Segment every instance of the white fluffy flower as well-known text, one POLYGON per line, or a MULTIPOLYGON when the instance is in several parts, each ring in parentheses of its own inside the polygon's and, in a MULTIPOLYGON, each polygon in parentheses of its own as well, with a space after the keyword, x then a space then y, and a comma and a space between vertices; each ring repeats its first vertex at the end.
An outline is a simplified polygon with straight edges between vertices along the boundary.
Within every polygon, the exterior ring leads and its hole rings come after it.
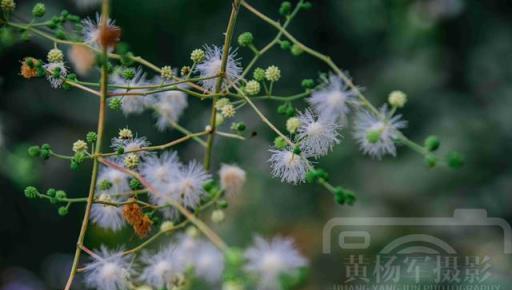
MULTIPOLYGON (((211 77, 215 76, 219 74, 221 69, 222 55, 222 49, 216 46, 205 46, 206 55, 205 60, 197 65, 196 69, 199 73, 201 77, 211 77)), ((223 82, 223 89, 227 89, 230 85, 230 82, 236 83, 242 72, 242 68, 240 63, 236 57, 236 51, 230 51, 227 62, 225 75, 225 79, 223 82)), ((203 87, 210 91, 214 91, 217 82, 217 78, 210 79, 201 81, 203 87)))
MULTIPOLYGON (((123 217, 123 212, 122 207, 118 207, 110 205, 98 203, 92 205, 91 211, 90 218, 94 224, 104 229, 108 229, 114 231, 118 231, 125 225, 125 221, 123 217)), ((105 202, 118 202, 121 200, 119 198, 115 198, 111 195, 107 193, 101 193, 97 198, 97 200, 105 202)))
POLYGON ((152 107, 154 108, 157 119, 156 125, 159 130, 163 130, 169 127, 178 120, 188 105, 187 96, 186 94, 180 91, 167 91, 157 95, 152 103, 152 107))
POLYGON ((289 150, 277 150, 271 149, 270 151, 272 154, 269 160, 271 164, 272 169, 272 173, 275 177, 279 177, 282 182, 286 182, 296 184, 304 181, 306 173, 307 173, 309 164, 307 160, 301 156, 296 154, 289 150))
POLYGON ((320 115, 322 118, 331 119, 337 121, 345 122, 346 117, 350 110, 349 105, 354 101, 355 93, 346 87, 343 81, 337 76, 331 74, 329 77, 329 81, 326 86, 314 91, 308 101, 314 109, 316 113, 320 115))
POLYGON ((66 67, 63 62, 55 62, 53 63, 49 63, 44 65, 44 67, 47 72, 47 79, 50 83, 51 87, 56 88, 60 88, 64 82, 67 75, 68 71, 66 67))
POLYGON ((203 240, 199 244, 197 251, 195 253, 193 264, 194 269, 195 273, 198 277, 203 279, 208 282, 213 283, 220 281, 224 268, 224 257, 222 253, 214 246, 208 241, 203 240))
POLYGON ((202 165, 195 161, 193 161, 181 167, 175 181, 170 185, 170 191, 174 199, 181 202, 185 207, 194 208, 200 203, 202 197, 206 195, 206 192, 203 187, 204 183, 212 177, 203 169, 202 165))
MULTIPOLYGON (((139 168, 141 174, 150 184, 160 192, 165 192, 171 182, 173 182, 178 174, 181 165, 178 158, 176 152, 166 151, 159 156, 153 155, 146 157, 143 162, 139 168)), ((162 197, 158 196, 155 196, 155 193, 151 193, 151 197, 153 201, 157 202, 162 197)))
POLYGON ((229 195, 237 194, 240 193, 246 181, 246 175, 245 171, 241 168, 235 165, 222 164, 221 169, 220 167, 219 173, 221 188, 229 195))
POLYGON ((193 237, 187 234, 180 234, 177 236, 176 245, 177 261, 185 267, 185 268, 192 267, 194 263, 194 258, 196 253, 197 253, 201 243, 201 240, 195 237, 193 237))
POLYGON ((304 112, 299 114, 300 126, 297 131, 297 139, 300 143, 302 151, 307 155, 317 157, 326 155, 332 148, 336 144, 340 142, 338 138, 339 134, 338 130, 340 126, 332 119, 328 118, 315 117, 308 109, 304 112))
POLYGON ((268 242, 260 237, 255 237, 253 246, 248 249, 245 253, 245 257, 247 261, 245 268, 246 271, 257 276, 259 280, 258 285, 258 289, 263 289, 267 290, 272 289, 279 289, 279 277, 283 274, 289 274, 298 269, 307 265, 306 259, 300 255, 300 254, 294 246, 292 240, 277 237, 268 242))
MULTIPOLYGON (((125 115, 142 113, 146 106, 148 101, 148 97, 140 95, 121 95, 124 93, 140 93, 144 91, 143 89, 131 89, 120 88, 113 90, 113 94, 120 94, 115 98, 119 98, 121 101, 121 109, 125 115)), ((146 75, 140 67, 136 69, 134 76, 130 79, 126 79, 119 74, 119 72, 113 73, 110 77, 113 86, 134 87, 138 87, 145 86, 149 84, 146 79, 146 75)))
POLYGON ((140 276, 140 280, 149 285, 158 289, 169 287, 175 278, 182 274, 184 270, 184 266, 177 261, 176 250, 174 247, 170 246, 162 249, 152 256, 145 252, 141 259, 145 266, 140 276))
MULTIPOLYGON (((101 167, 98 179, 98 187, 104 182, 108 181, 112 186, 108 191, 108 193, 116 194, 120 194, 124 193, 130 189, 129 184, 129 179, 128 181, 129 176, 121 171, 110 167, 103 166, 101 167)), ((116 163, 120 163, 115 159, 109 159, 116 163)))
POLYGON ((128 255, 123 255, 121 251, 116 252, 107 250, 103 245, 100 251, 95 253, 99 256, 95 257, 93 261, 85 266, 85 273, 86 271, 85 281, 88 287, 100 290, 119 290, 130 289, 131 282, 130 281, 132 273, 131 264, 132 257, 128 255))
POLYGON ((148 155, 149 153, 150 152, 144 151, 136 151, 142 149, 140 148, 148 147, 151 143, 144 137, 139 137, 127 139, 119 138, 120 137, 116 137, 112 139, 112 143, 111 147, 116 151, 122 148, 125 154, 126 153, 133 152, 138 155, 148 155))
POLYGON ((388 116, 388 111, 386 106, 383 106, 380 110, 380 116, 376 116, 376 115, 367 111, 361 111, 357 113, 354 125, 354 137, 358 143, 362 151, 366 154, 379 159, 386 154, 396 155, 396 146, 394 140, 397 136, 399 132, 398 130, 406 127, 407 122, 401 119, 401 115, 388 116))

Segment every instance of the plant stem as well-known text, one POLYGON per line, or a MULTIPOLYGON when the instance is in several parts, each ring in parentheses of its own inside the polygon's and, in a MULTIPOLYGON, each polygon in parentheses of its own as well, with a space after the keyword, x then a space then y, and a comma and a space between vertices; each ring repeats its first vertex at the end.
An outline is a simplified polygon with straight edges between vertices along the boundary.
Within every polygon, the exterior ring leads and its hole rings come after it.
MULTIPOLYGON (((69 290, 73 282, 77 269, 81 253, 81 248, 83 245, 88 225, 90 214, 94 199, 94 196, 97 180, 99 166, 99 162, 96 157, 93 162, 93 166, 91 174, 91 179, 85 212, 77 243, 77 245, 73 262, 67 283, 66 282, 65 290, 69 290)), ((100 92, 100 100, 98 118, 97 139, 95 149, 95 155, 100 154, 101 150, 105 124, 105 115, 106 99, 108 91, 108 66, 107 68, 106 60, 102 65, 101 69, 100 92)), ((106 27, 109 16, 110 9, 109 0, 103 0, 101 19, 101 26, 106 27)), ((105 46, 102 51, 105 61, 107 54, 107 49, 105 46)))
MULTIPOLYGON (((226 72, 226 68, 230 50, 230 46, 238 13, 239 11, 241 0, 233 0, 231 12, 226 31, 224 43, 223 48, 223 53, 221 61, 221 66, 219 76, 217 80, 215 90, 215 94, 217 94, 221 91, 226 72)), ((216 127, 216 108, 215 108, 217 97, 213 95, 212 100, 211 114, 210 121, 211 132, 208 137, 207 144, 205 151, 204 166, 206 170, 209 170, 211 165, 212 150, 216 127)))

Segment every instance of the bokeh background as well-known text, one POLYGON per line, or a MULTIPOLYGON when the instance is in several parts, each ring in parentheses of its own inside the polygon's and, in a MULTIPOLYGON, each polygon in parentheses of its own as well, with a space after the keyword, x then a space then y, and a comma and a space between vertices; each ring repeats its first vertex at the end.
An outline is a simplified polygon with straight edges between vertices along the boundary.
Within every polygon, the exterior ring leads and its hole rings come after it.
MULTIPOLYGON (((326 158, 320 160, 321 166, 329 171, 333 182, 354 189, 358 202, 352 207, 335 205, 331 194, 313 185, 291 186, 272 179, 266 162, 273 135, 247 107, 236 116, 247 123, 249 131, 258 134, 244 142, 218 138, 214 150, 214 162, 237 163, 248 171, 248 183, 243 194, 232 199, 225 224, 214 226, 231 245, 246 247, 256 232, 268 237, 278 234, 294 237, 300 250, 311 260, 312 270, 306 289, 317 289, 341 271, 340 259, 321 255, 322 228, 330 218, 338 216, 451 216, 455 208, 485 208, 490 214, 512 222, 512 149, 512 2, 504 0, 477 1, 449 0, 408 1, 404 0, 316 0, 312 9, 299 15, 290 27, 291 32, 310 46, 332 56, 333 60, 347 71, 375 104, 384 103, 390 90, 400 89, 407 93, 410 101, 402 111, 409 124, 405 133, 418 143, 433 132, 442 138, 441 155, 454 148, 466 156, 465 167, 457 171, 444 168, 427 169, 421 156, 401 147, 397 157, 376 161, 362 155, 352 139, 349 129, 345 130, 343 142, 326 158)), ((68 217, 60 217, 52 204, 25 199, 22 188, 32 183, 42 188, 61 188, 73 196, 83 196, 88 188, 89 168, 85 165, 80 172, 72 172, 67 162, 52 159, 45 162, 29 158, 25 151, 30 144, 50 143, 57 152, 71 153, 71 143, 96 127, 97 100, 78 91, 53 90, 44 80, 24 80, 19 75, 20 60, 27 55, 43 58, 52 44, 36 37, 24 42, 10 30, 0 29, 0 289, 60 289, 75 244, 83 211, 80 206, 73 206, 68 217)), ((221 44, 230 6, 228 0, 114 0, 112 16, 123 29, 123 39, 134 52, 159 65, 181 66, 187 64, 190 51, 206 44, 221 44)), ((281 67, 283 76, 276 90, 280 95, 292 94, 300 91, 300 81, 305 78, 315 78, 327 68, 307 55, 295 57, 277 47, 258 64, 264 67, 273 63, 281 67)), ((125 118, 122 113, 108 112, 107 136, 114 136, 119 128, 128 126, 157 145, 180 135, 173 131, 157 132, 151 113, 125 118)), ((275 31, 242 9, 235 33, 252 31, 257 46, 261 47, 275 35, 275 31)), ((139 241, 128 231, 114 235, 92 227, 85 242, 93 248, 104 242, 112 246, 121 243, 135 244, 139 241)), ((204 127, 210 114, 206 104, 190 98, 190 105, 180 123, 195 131, 204 127)), ((476 252, 486 249, 500 250, 504 238, 469 232, 468 238, 477 241, 467 247, 476 252)), ((83 16, 94 16, 95 8, 81 9, 73 1, 54 0, 46 2, 49 16, 64 9, 83 16)), ((191 143, 178 149, 183 160, 202 159, 201 147, 191 143)), ((279 1, 251 1, 259 9, 277 19, 279 1)), ((258 103, 273 121, 283 125, 285 118, 275 113, 278 103, 258 103)), ((17 14, 28 16, 35 1, 18 0, 17 14)), ((250 51, 240 48, 239 55, 245 65, 251 56, 250 51)), ((510 270, 508 259, 501 263, 510 270)))

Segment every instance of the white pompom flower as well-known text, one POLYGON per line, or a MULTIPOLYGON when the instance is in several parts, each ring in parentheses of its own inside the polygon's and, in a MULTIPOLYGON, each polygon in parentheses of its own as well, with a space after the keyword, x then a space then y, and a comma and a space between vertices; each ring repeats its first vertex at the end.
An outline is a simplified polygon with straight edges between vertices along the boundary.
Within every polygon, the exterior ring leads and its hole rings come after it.
MULTIPOLYGON (((139 114, 143 112, 146 107, 148 101, 148 97, 140 95, 122 95, 125 93, 141 93, 145 91, 142 89, 136 89, 118 88, 114 89, 112 93, 119 95, 115 97, 121 100, 121 109, 125 115, 132 114, 139 114)), ((146 76, 142 69, 143 68, 138 67, 135 71, 134 76, 130 79, 126 79, 118 72, 113 73, 110 77, 112 86, 119 86, 132 88, 135 87, 148 86, 146 85, 151 84, 146 80, 146 76)))
MULTIPOLYGON (((126 192, 130 189, 129 184, 129 176, 121 171, 110 167, 102 166, 98 178, 98 182, 97 186, 101 186, 102 183, 107 182, 111 184, 111 186, 108 190, 108 193, 115 194, 121 194, 126 192)), ((119 165, 119 161, 116 159, 109 159, 109 160, 119 165)))
POLYGON ((363 152, 375 158, 380 159, 384 155, 389 154, 395 157, 396 153, 396 149, 395 140, 399 133, 399 129, 406 128, 407 122, 401 119, 401 115, 388 116, 387 106, 384 105, 380 110, 379 116, 365 110, 357 113, 354 123, 354 137, 363 152))
POLYGON ((349 104, 355 104, 355 92, 349 89, 339 77, 332 74, 329 77, 329 82, 323 87, 317 90, 313 91, 312 95, 307 100, 314 109, 316 113, 323 118, 330 119, 344 123, 350 110, 349 104))
POLYGON ((203 197, 207 194, 203 187, 206 182, 211 179, 211 175, 206 172, 201 164, 195 161, 191 161, 186 165, 182 166, 174 181, 170 186, 171 198, 178 201, 188 208, 195 208, 200 202, 203 197))
POLYGON ((44 67, 47 72, 46 77, 47 75, 47 80, 49 81, 52 88, 60 88, 64 82, 66 77, 68 73, 68 69, 67 68, 63 62, 54 62, 46 64, 45 63, 44 67))
MULTIPOLYGON (((201 78, 208 77, 212 77, 217 75, 221 72, 222 56, 223 53, 222 48, 215 46, 205 46, 205 50, 206 54, 204 61, 200 63, 196 66, 196 70, 201 78)), ((236 56, 236 51, 230 51, 228 57, 226 66, 225 79, 223 82, 223 89, 225 90, 229 87, 231 82, 235 84, 238 80, 242 72, 242 68, 240 63, 236 56)), ((217 82, 217 78, 214 78, 201 81, 201 85, 206 89, 213 92, 215 88, 217 82)))
POLYGON ((172 128, 174 123, 178 121, 181 116, 188 105, 187 95, 180 91, 169 91, 156 95, 151 105, 155 111, 155 115, 157 118, 156 125, 158 129, 162 131, 168 128, 172 128))
MULTIPOLYGON (((123 216, 123 212, 122 207, 113 206, 113 205, 98 203, 92 205, 90 217, 91 221, 95 224, 101 228, 113 231, 118 231, 126 224, 125 220, 123 216)), ((112 195, 104 192, 100 194, 96 197, 98 201, 110 203, 115 202, 120 202, 122 199, 114 197, 112 195)))
POLYGON ((224 257, 223 253, 219 251, 216 247, 212 245, 209 241, 201 240, 199 244, 193 260, 193 266, 196 276, 208 282, 213 283, 220 282, 224 268, 224 257))
POLYGON ((297 140, 300 142, 301 150, 308 156, 318 157, 326 155, 332 149, 334 145, 339 143, 339 133, 338 131, 340 127, 332 118, 323 118, 315 116, 309 109, 304 112, 299 114, 300 126, 297 130, 297 140))
MULTIPOLYGON (((151 155, 145 158, 139 168, 141 174, 160 194, 167 190, 170 183, 174 182, 179 173, 181 165, 176 152, 166 151, 157 156, 155 155, 151 155)), ((150 196, 153 201, 158 203, 162 196, 157 196, 158 193, 154 193, 152 192, 150 196)))
POLYGON ((124 153, 128 153, 132 152, 136 154, 141 156, 145 156, 150 155, 150 152, 140 150, 142 149, 142 148, 150 146, 152 144, 144 137, 138 137, 126 139, 117 137, 116 137, 112 139, 112 143, 111 147, 116 151, 122 148, 124 151, 124 153))
POLYGON ((269 150, 272 154, 269 160, 271 164, 272 171, 272 175, 281 179, 281 181, 293 184, 304 182, 306 174, 308 170, 309 166, 309 161, 300 155, 296 154, 292 151, 287 149, 283 150, 278 150, 273 149, 269 150))
POLYGON ((220 183, 221 187, 228 195, 232 195, 240 193, 246 181, 246 175, 245 171, 241 168, 235 165, 222 164, 222 165, 219 171, 220 183))
POLYGON ((294 246, 292 240, 279 237, 274 238, 268 242, 260 237, 255 237, 254 243, 250 248, 246 250, 245 255, 247 262, 244 269, 258 278, 258 289, 263 289, 267 290, 276 289, 280 289, 279 279, 282 274, 290 274, 298 269, 307 265, 307 261, 298 251, 294 246))
POLYGON ((184 266, 177 261, 176 250, 173 246, 169 246, 162 249, 155 254, 151 255, 147 252, 142 256, 141 260, 144 266, 143 270, 138 280, 140 280, 156 289, 166 288, 171 289, 171 285, 174 279, 180 276, 185 271, 184 266))
POLYGON ((109 251, 106 247, 102 246, 100 251, 96 253, 94 260, 86 265, 84 269, 86 274, 85 278, 85 282, 88 287, 100 290, 122 290, 131 288, 131 276, 133 275, 133 271, 131 267, 131 263, 132 257, 129 255, 123 255, 121 251, 109 251))

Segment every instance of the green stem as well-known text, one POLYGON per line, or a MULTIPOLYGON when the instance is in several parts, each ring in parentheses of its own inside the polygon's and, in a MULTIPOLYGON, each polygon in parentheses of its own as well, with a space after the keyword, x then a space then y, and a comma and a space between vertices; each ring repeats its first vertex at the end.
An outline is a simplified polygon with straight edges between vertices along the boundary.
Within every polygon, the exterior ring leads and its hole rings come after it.
MULTIPOLYGON (((221 61, 221 66, 219 76, 216 83, 215 90, 215 95, 221 92, 223 83, 225 76, 227 63, 229 55, 231 42, 233 35, 235 25, 240 6, 241 0, 234 0, 232 4, 232 8, 226 31, 224 43, 223 48, 223 53, 221 61)), ((211 162, 213 145, 216 127, 216 110, 215 105, 217 100, 217 96, 213 96, 212 101, 210 122, 211 132, 208 137, 207 144, 205 151, 204 166, 206 170, 210 170, 211 162)))
MULTIPOLYGON (((88 197, 85 211, 78 239, 74 258, 67 283, 66 282, 65 290, 70 290, 78 267, 81 253, 81 248, 84 242, 85 236, 88 226, 90 214, 94 199, 94 195, 98 176, 99 162, 96 157, 93 162, 93 166, 91 174, 91 179, 88 197)), ((98 119, 97 138, 95 149, 95 155, 100 154, 102 145, 105 123, 105 116, 106 100, 108 89, 108 68, 106 63, 103 63, 101 70, 100 93, 100 99, 98 119)), ((101 21, 103 22, 99 25, 106 26, 110 11, 109 0, 103 0, 102 8, 101 21)), ((107 49, 105 46, 102 52, 105 57, 107 54, 107 49)))

